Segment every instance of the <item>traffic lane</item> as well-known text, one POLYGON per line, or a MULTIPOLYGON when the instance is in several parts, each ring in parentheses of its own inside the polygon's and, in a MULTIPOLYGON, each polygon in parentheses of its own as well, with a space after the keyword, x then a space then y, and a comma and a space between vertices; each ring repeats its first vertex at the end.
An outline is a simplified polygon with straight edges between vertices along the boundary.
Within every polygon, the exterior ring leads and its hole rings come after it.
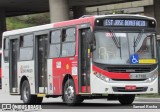
POLYGON ((69 106, 64 103, 59 102, 45 103, 42 104, 42 108, 45 109, 160 109, 160 103, 143 102, 134 102, 133 104, 129 105, 120 105, 122 104, 115 102, 117 101, 106 101, 106 103, 97 102, 95 103, 90 103, 86 102, 79 104, 75 106, 69 106))
MULTIPOLYGON (((135 105, 139 105, 139 104, 143 105, 147 103, 148 104, 155 104, 157 105, 159 103, 160 105, 160 102, 158 102, 157 103, 152 101, 147 102, 141 101, 134 101, 132 105, 125 106, 121 105, 118 101, 107 101, 107 99, 99 99, 87 100, 83 100, 85 101, 81 104, 74 106, 69 106, 62 102, 62 101, 61 97, 57 98, 44 98, 42 105, 42 108, 45 109, 133 109, 134 104, 135 105)), ((20 101, 20 96, 12 96, 8 94, 3 92, 0 89, 0 101, 1 105, 3 103, 14 103, 23 104, 21 100, 20 101)))
POLYGON ((85 102, 87 103, 83 103, 73 106, 69 106, 64 103, 60 102, 54 102, 50 103, 43 103, 42 106, 43 109, 117 109, 115 108, 120 109, 122 109, 127 108, 125 109, 129 108, 128 109, 133 107, 131 104, 128 108, 128 106, 123 106, 119 104, 115 103, 109 103, 111 102, 105 103, 89 103, 85 102))
MULTIPOLYGON (((98 103, 86 103, 88 102, 83 103, 73 106, 69 106, 64 103, 60 102, 45 102, 41 104, 40 105, 42 109, 42 110, 47 109, 160 109, 160 103, 141 103, 137 102, 136 104, 136 102, 130 105, 122 105, 118 103, 112 101, 111 103, 111 101, 106 103, 102 103, 96 102, 98 103)), ((13 105, 24 105, 26 104, 20 103, 13 103, 13 105)))

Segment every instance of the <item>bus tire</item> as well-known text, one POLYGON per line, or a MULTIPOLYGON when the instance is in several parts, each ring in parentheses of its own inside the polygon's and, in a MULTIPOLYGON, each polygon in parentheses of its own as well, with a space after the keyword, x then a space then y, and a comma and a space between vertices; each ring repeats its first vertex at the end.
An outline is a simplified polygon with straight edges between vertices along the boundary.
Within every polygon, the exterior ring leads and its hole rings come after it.
POLYGON ((70 80, 67 80, 64 86, 63 94, 62 99, 63 97, 63 102, 67 104, 68 105, 76 105, 82 103, 84 99, 80 96, 78 95, 76 95, 76 91, 75 87, 74 82, 72 79, 68 79, 70 80))
POLYGON ((119 96, 118 97, 119 102, 123 105, 128 105, 132 104, 135 98, 135 95, 133 94, 134 95, 130 94, 131 95, 128 94, 124 95, 126 94, 119 96))
POLYGON ((31 95, 30 92, 30 86, 28 81, 26 79, 24 82, 23 80, 21 91, 21 97, 24 103, 27 104, 33 104, 37 103, 37 99, 36 95, 31 95))

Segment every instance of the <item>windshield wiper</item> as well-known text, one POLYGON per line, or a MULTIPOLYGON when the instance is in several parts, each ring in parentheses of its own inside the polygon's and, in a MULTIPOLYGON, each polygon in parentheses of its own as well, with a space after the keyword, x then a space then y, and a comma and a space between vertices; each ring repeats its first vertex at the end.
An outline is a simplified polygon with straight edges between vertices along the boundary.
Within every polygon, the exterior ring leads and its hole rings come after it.
POLYGON ((141 39, 144 32, 144 30, 141 30, 141 31, 138 35, 136 39, 135 38, 134 36, 134 47, 133 45, 134 49, 134 53, 135 53, 135 49, 139 43, 141 39))
POLYGON ((113 31, 109 31, 112 33, 112 38, 117 48, 120 48, 120 43, 118 39, 113 31))
POLYGON ((139 43, 141 39, 144 32, 144 30, 142 30, 138 35, 136 39, 135 41, 134 39, 134 44, 136 48, 139 43))
POLYGON ((116 46, 116 47, 120 49, 120 56, 122 59, 121 46, 121 38, 119 36, 119 41, 114 32, 114 31, 111 30, 110 32, 112 33, 112 38, 116 46))

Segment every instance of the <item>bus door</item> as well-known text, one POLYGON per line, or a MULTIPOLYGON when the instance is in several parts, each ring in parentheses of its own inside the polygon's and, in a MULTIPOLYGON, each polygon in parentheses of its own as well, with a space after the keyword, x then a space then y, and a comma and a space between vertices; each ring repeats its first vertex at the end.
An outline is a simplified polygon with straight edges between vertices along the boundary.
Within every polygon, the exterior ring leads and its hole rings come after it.
MULTIPOLYGON (((160 61, 160 39, 157 39, 157 51, 158 61, 160 61)), ((160 63, 158 63, 158 76, 160 76, 160 63)), ((158 91, 159 90, 158 92, 160 93, 160 86, 159 87, 158 91)), ((160 80, 160 77, 158 77, 158 81, 159 80, 160 80)), ((160 84, 160 82, 160 81, 157 82, 159 83, 158 85, 160 85, 160 84)), ((157 34, 157 36, 158 36, 158 35, 157 34)))
POLYGON ((48 90, 47 89, 48 85, 47 87, 48 83, 47 82, 47 66, 48 50, 48 33, 46 33, 40 32, 42 33, 35 36, 36 40, 36 55, 35 53, 36 57, 35 55, 36 63, 35 62, 36 73, 36 93, 47 93, 48 90))
POLYGON ((15 37, 16 38, 10 39, 10 53, 9 51, 10 55, 9 64, 10 62, 9 67, 10 68, 9 75, 10 89, 10 93, 17 93, 18 91, 18 82, 17 77, 18 79, 17 74, 17 64, 18 58, 19 44, 19 39, 15 37))
POLYGON ((84 24, 86 25, 79 25, 79 65, 78 63, 79 67, 79 73, 78 71, 79 75, 78 73, 79 79, 79 92, 82 93, 90 93, 90 65, 91 67, 90 62, 90 47, 87 41, 87 31, 88 33, 91 29, 90 30, 90 25, 88 24, 84 24))

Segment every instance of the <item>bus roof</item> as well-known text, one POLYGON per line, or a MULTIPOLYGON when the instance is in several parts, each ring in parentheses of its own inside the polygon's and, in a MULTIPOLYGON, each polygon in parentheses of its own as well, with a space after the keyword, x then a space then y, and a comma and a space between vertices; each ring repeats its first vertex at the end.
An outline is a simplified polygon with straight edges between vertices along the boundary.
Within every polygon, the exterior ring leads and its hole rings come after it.
POLYGON ((15 30, 7 31, 3 33, 3 38, 7 36, 15 35, 20 34, 32 32, 37 31, 46 30, 52 28, 53 28, 53 24, 45 24, 47 25, 43 25, 31 27, 20 29, 15 30))
POLYGON ((66 26, 79 24, 88 22, 92 22, 90 21, 95 17, 93 16, 91 17, 90 17, 78 19, 71 20, 59 22, 49 24, 37 26, 31 27, 20 29, 15 30, 7 31, 3 33, 3 38, 7 37, 8 36, 22 34, 33 32, 39 31, 46 30, 50 29, 55 28, 66 26))
MULTIPOLYGON (((95 22, 93 21, 95 17, 96 18, 111 17, 120 16, 120 17, 124 16, 125 18, 125 16, 138 17, 146 18, 155 20, 154 18, 140 15, 124 14, 113 14, 111 15, 93 15, 82 18, 84 17, 81 18, 67 21, 58 22, 44 25, 37 26, 26 28, 16 30, 8 31, 4 32, 3 34, 3 38, 7 37, 8 36, 22 34, 33 32, 44 30, 55 28, 60 27, 71 25, 79 24, 87 22, 95 22)), ((93 24, 95 23, 90 23, 93 24)))

